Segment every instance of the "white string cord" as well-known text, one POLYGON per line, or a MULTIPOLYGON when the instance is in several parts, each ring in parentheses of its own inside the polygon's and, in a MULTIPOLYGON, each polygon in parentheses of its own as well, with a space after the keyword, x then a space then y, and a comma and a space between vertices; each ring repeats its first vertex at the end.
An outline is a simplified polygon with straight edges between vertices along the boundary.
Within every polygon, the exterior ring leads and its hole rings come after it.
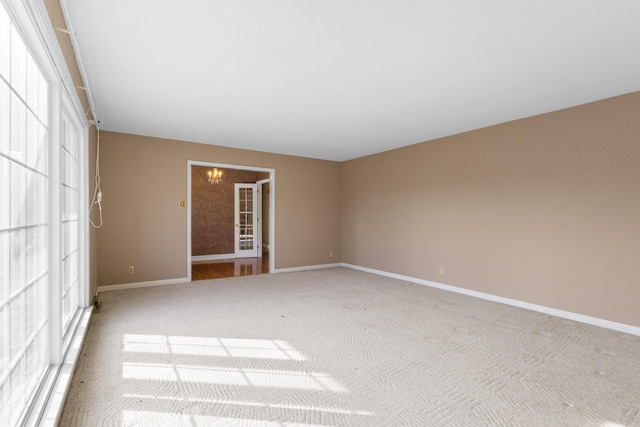
POLYGON ((89 214, 89 220, 92 226, 97 229, 101 227, 103 223, 102 210, 102 194, 100 180, 101 182, 100 171, 100 133, 99 128, 96 123, 97 139, 95 173, 95 185, 94 194, 90 205, 89 214), (99 223, 100 224, 96 225, 91 218, 91 214, 92 210, 95 205, 98 205, 99 215, 99 223))

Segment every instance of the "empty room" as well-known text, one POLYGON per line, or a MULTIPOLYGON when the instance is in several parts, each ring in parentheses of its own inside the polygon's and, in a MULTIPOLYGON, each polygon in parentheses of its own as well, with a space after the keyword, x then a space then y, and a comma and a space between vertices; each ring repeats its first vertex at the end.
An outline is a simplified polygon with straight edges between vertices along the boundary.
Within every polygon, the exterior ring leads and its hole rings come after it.
POLYGON ((0 425, 5 426, 562 426, 640 427, 640 20, 638 1, 569 0, 564 2, 331 0, 196 1, 0 0, 0 425))

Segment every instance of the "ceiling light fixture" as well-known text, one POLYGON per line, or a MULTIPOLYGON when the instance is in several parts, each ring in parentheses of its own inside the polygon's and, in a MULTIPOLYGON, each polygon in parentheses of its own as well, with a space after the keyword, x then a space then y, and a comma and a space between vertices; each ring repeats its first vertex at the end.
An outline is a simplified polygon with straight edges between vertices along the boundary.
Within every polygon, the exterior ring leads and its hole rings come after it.
POLYGON ((207 173, 208 176, 208 180, 210 184, 218 184, 223 181, 222 175, 222 171, 217 169, 217 168, 212 169, 214 170, 209 170, 207 173))

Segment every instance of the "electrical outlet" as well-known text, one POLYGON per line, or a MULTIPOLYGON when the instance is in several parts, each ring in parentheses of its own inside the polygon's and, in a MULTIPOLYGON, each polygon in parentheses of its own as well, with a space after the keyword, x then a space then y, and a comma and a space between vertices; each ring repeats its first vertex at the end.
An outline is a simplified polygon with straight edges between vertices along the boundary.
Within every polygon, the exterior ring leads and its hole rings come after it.
POLYGON ((439 273, 440 275, 444 275, 444 267, 439 267, 439 273))
POLYGON ((333 251, 330 251, 329 254, 329 258, 333 258, 333 251))
POLYGON ((134 273, 134 266, 129 266, 128 268, 128 272, 130 273, 134 273))

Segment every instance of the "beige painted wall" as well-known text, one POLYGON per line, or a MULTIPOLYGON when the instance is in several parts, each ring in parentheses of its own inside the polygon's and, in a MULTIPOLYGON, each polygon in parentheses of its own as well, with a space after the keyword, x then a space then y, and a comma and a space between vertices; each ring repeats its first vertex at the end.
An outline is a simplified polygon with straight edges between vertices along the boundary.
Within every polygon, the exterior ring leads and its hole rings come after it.
MULTIPOLYGON (((68 34, 60 31, 56 31, 56 36, 75 87, 80 88, 85 87, 71 42, 70 38, 68 34)), ((97 293, 97 235, 94 227, 89 227, 89 270, 90 292, 91 297, 97 293)), ((90 201, 93 194, 95 186, 95 180, 91 178, 95 175, 95 164, 97 141, 97 131, 94 125, 89 128, 89 139, 88 156, 87 160, 89 164, 89 192, 88 196, 90 201)), ((59 0, 44 0, 53 28, 67 29, 67 27, 59 0)), ((87 113, 88 119, 93 120, 93 115, 89 110, 90 108, 86 92, 82 89, 76 89, 83 108, 87 113)), ((97 225, 100 222, 98 216, 94 211, 92 218, 97 225)))
POLYGON ((179 202, 187 199, 187 161, 192 160, 276 169, 275 194, 276 200, 275 255, 276 269, 330 263, 340 259, 340 164, 335 162, 272 154, 208 145, 101 131, 101 165, 104 213, 104 225, 99 231, 98 284, 105 285, 182 278, 187 277, 187 209, 179 209, 179 202), (127 273, 130 265, 136 267, 133 274, 127 273), (334 251, 334 259, 329 259, 329 251, 334 251))
POLYGON ((640 270, 637 265, 640 254, 640 96, 639 92, 627 95, 420 144, 347 162, 342 165, 342 258, 344 262, 428 280, 640 327, 640 270), (438 275, 442 265, 445 275, 438 275))

